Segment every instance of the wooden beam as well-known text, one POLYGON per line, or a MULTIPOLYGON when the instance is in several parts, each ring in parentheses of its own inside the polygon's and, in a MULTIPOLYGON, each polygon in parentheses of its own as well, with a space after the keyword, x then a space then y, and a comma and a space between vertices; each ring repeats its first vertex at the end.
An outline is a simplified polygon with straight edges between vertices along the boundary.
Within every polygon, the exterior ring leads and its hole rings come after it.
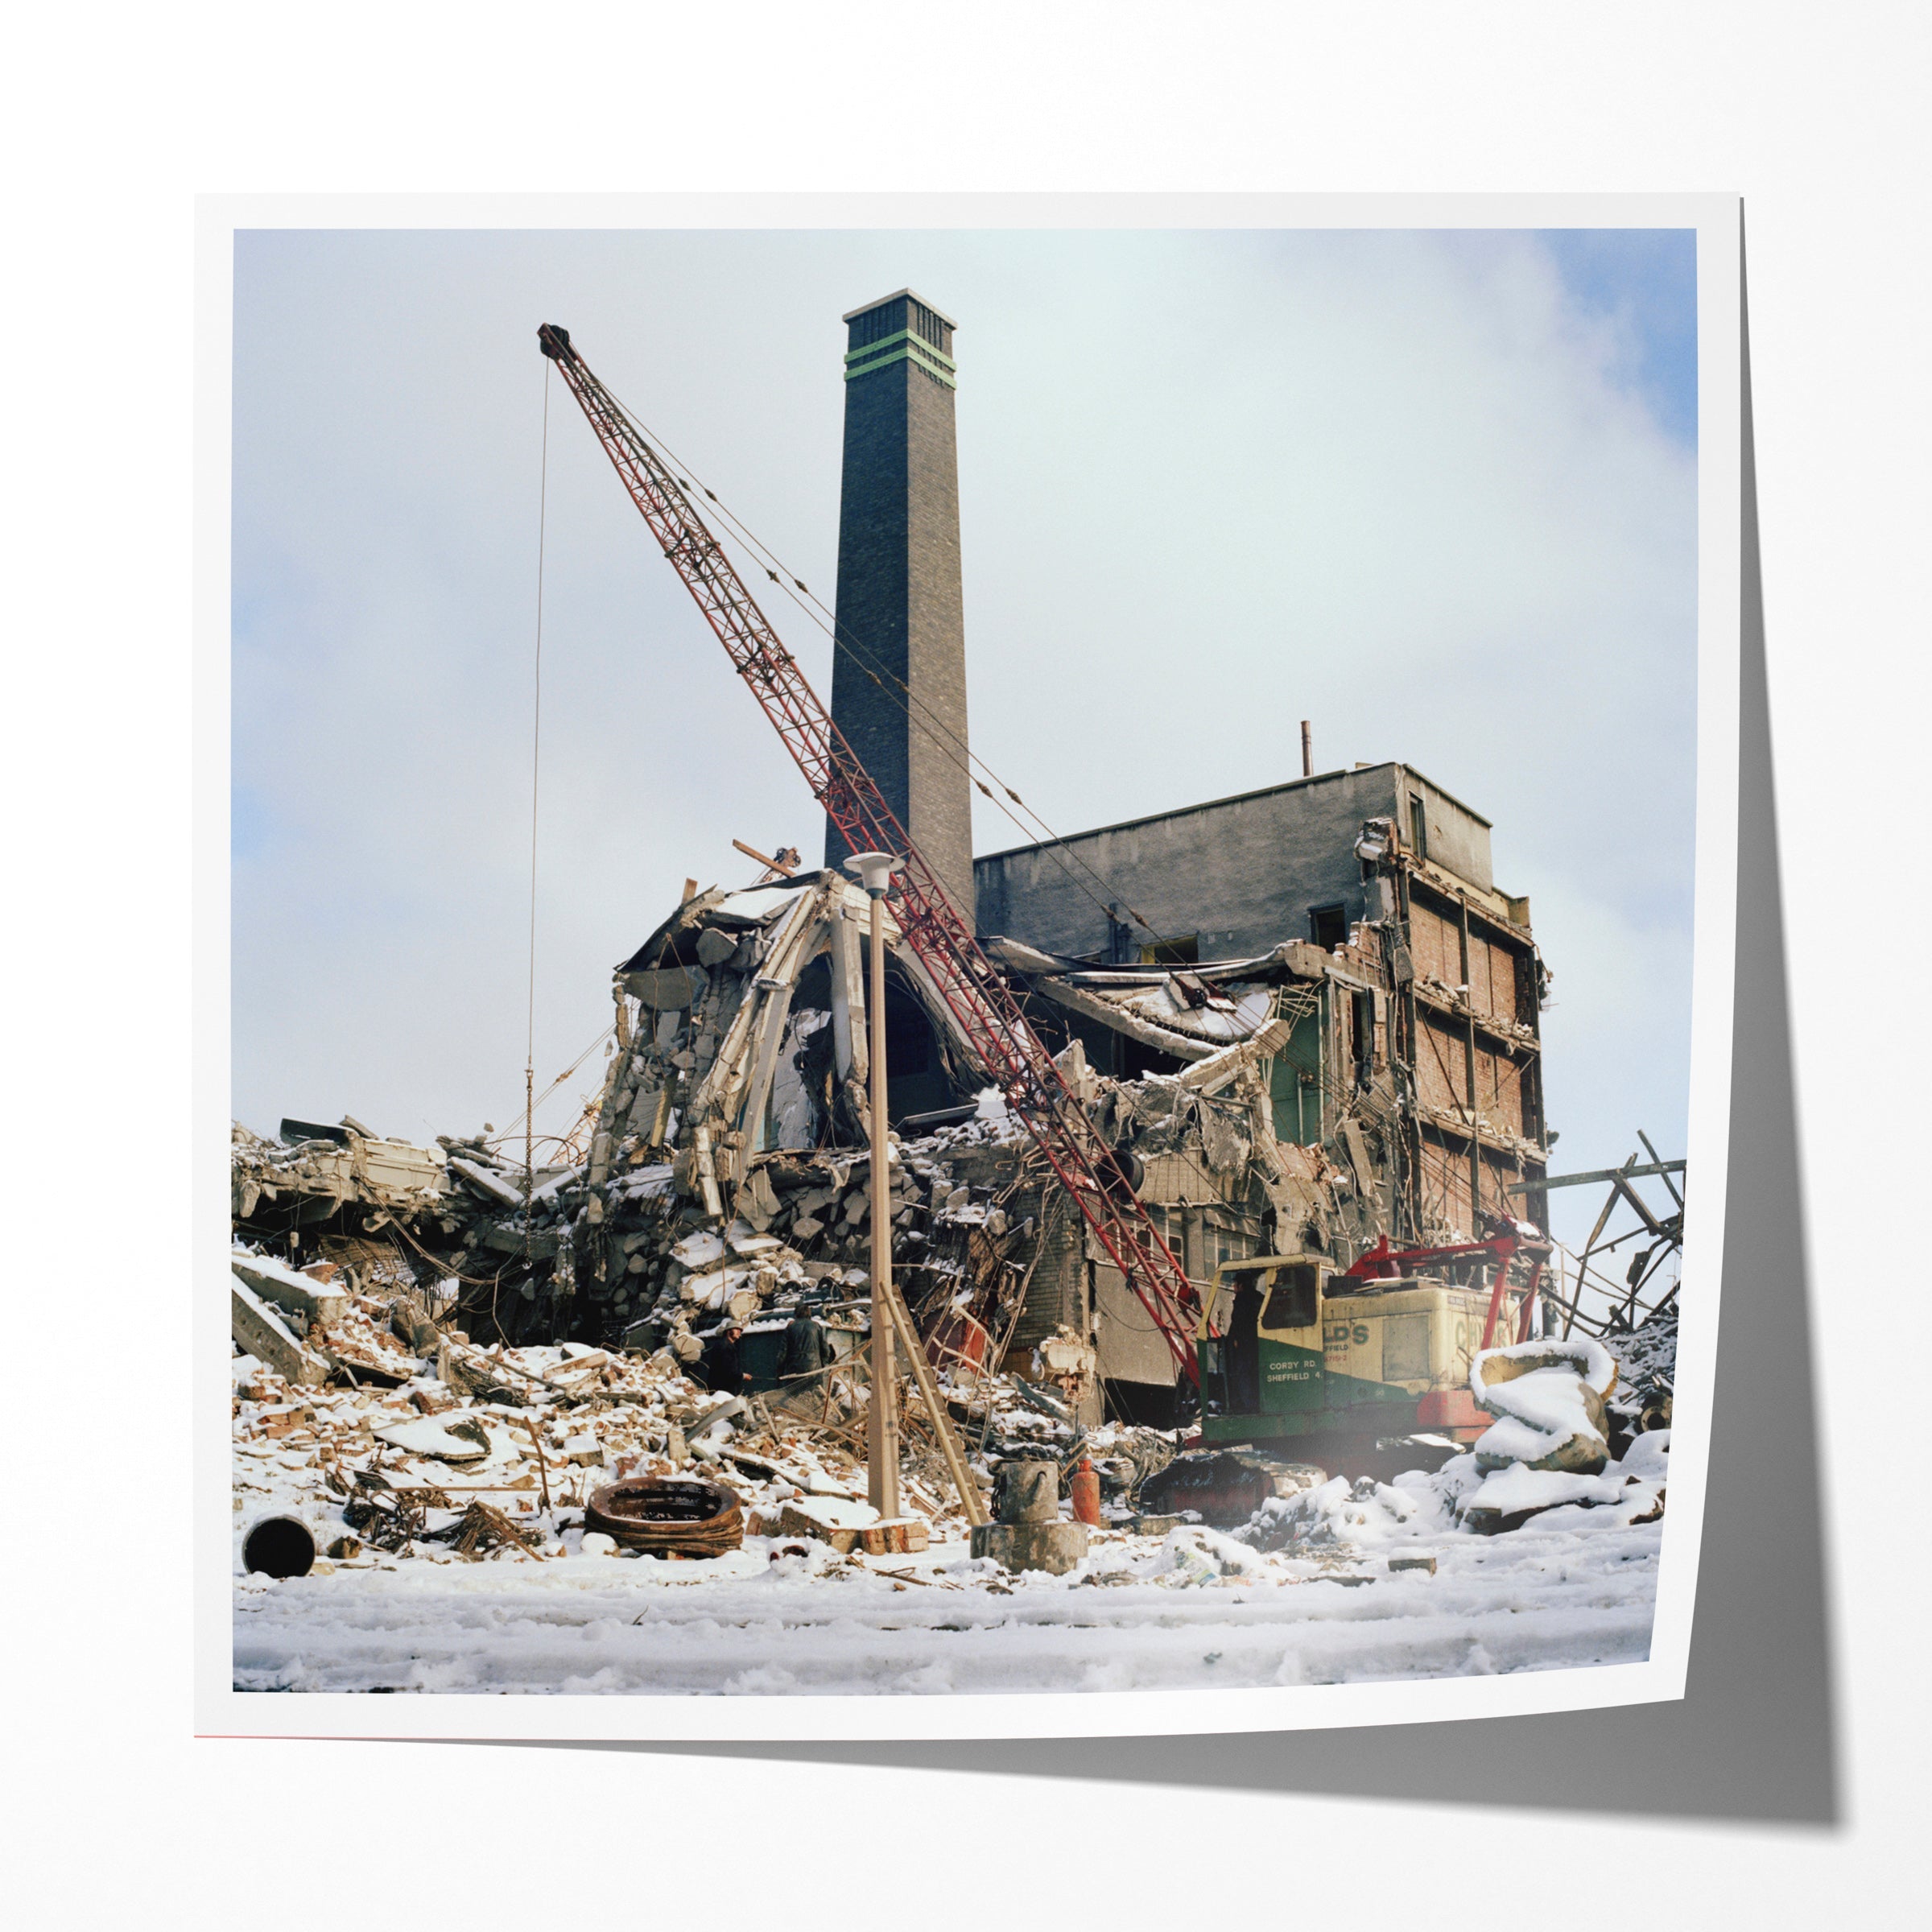
POLYGON ((757 861, 768 870, 784 877, 789 877, 796 872, 799 861, 795 853, 788 857, 782 852, 777 857, 769 857, 741 840, 733 838, 731 842, 735 849, 757 861))

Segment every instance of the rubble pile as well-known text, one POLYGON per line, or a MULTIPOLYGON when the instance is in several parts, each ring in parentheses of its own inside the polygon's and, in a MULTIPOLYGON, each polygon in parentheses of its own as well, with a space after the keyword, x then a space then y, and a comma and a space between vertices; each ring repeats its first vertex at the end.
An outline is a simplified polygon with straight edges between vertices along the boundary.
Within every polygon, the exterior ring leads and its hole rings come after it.
MULTIPOLYGON (((730 1488, 748 1513, 776 1519, 782 1504, 807 1494, 864 1498, 865 1472, 836 1434, 774 1427, 763 1406, 708 1390, 682 1373, 671 1357, 625 1356, 581 1345, 484 1351, 458 1331, 443 1338, 440 1363, 418 1359, 393 1386, 303 1387, 247 1356, 237 1356, 233 1412, 237 1520, 283 1509, 308 1522, 327 1560, 354 1563, 372 1549, 436 1561, 491 1554, 492 1539, 464 1546, 460 1526, 480 1501, 518 1533, 493 1542, 512 1557, 554 1555, 580 1541, 586 1507, 599 1487, 637 1476, 672 1476, 692 1469, 730 1488)), ((387 1311, 359 1297, 355 1316, 373 1332, 387 1311)), ((947 1505, 930 1493, 922 1499, 942 1518, 947 1505)), ((321 1344, 334 1332, 311 1328, 308 1340, 321 1344)))
MULTIPOLYGON (((279 1143, 235 1127, 231 1166, 237 1235, 299 1265, 318 1254, 344 1266, 360 1286, 398 1280, 424 1297, 453 1292, 465 1325, 505 1344, 669 1346, 689 1361, 723 1323, 787 1316, 802 1298, 828 1304, 864 1290, 870 1244, 863 931, 869 903, 849 881, 822 872, 746 890, 694 893, 617 969, 614 1043, 580 1155, 526 1170, 514 1135, 440 1136, 434 1149, 382 1137, 350 1117, 333 1126, 285 1120, 279 1143)), ((1367 1227, 1362 1178, 1316 1149, 1278 1143, 1269 1125, 1265 1059, 1288 1036, 1287 993, 1266 983, 1219 991, 1157 975, 1114 996, 1040 979, 1039 989, 1165 1039, 1187 1062, 1183 1072, 1113 1080, 1094 1071, 1077 1037, 1058 1056, 1067 1085, 1136 1172, 1160 1171, 1149 1199, 1180 1201, 1213 1236, 1352 1252, 1367 1227)), ((1019 1123, 993 1090, 917 1120, 891 1139, 894 1266, 921 1328, 947 1360, 979 1368, 1012 1322, 1017 1288, 1039 1253, 1049 1188, 1019 1123)), ((946 1093, 973 1091, 916 961, 890 933, 905 997, 927 1004, 946 1093)), ((1053 964, 1005 943, 1013 971, 1053 964)), ((1286 971, 1272 956, 1253 972, 1286 971)))
MULTIPOLYGON (((733 1215, 720 1222, 679 1195, 671 1165, 643 1166, 605 1187, 600 1237, 609 1265, 587 1283, 596 1327, 649 1348, 669 1344, 689 1360, 704 1333, 727 1316, 741 1323, 791 1311, 803 1298, 821 1303, 863 1294, 869 1278, 870 1160, 864 1153, 777 1154, 752 1167, 733 1215)), ((893 1146, 890 1183, 896 1274, 924 1329, 944 1325, 952 1340, 983 1354, 985 1335, 1017 1269, 1005 1266, 1034 1228, 1007 1212, 1018 1179, 996 1187, 961 1181, 947 1157, 958 1137, 938 1136, 893 1146)))
MULTIPOLYGON (((369 1561, 369 1551, 444 1561, 489 1554, 552 1556, 577 1550, 600 1488, 641 1478, 698 1476, 729 1492, 750 1534, 824 1537, 866 1524, 861 1381, 839 1402, 826 1389, 804 1402, 708 1389, 671 1348, 642 1353, 572 1343, 518 1348, 478 1347, 464 1331, 427 1321, 413 1295, 345 1290, 330 1263, 302 1274, 258 1254, 233 1255, 237 1295, 247 1283, 292 1352, 274 1368, 236 1344, 233 1414, 237 1539, 265 1514, 287 1513, 308 1524, 327 1563, 369 1561)), ((1018 1454, 1059 1461, 1067 1475, 1081 1454, 1092 1455, 1113 1521, 1128 1522, 1140 1480, 1174 1454, 1173 1435, 1115 1424, 1084 1430, 1052 1397, 1010 1377, 987 1377, 946 1406, 964 1437, 975 1479, 989 1490, 997 1463, 1018 1454)), ((964 1537, 968 1521, 916 1406, 908 1418, 902 1488, 935 1538, 964 1537)))
POLYGON ((1619 1384, 1607 1403, 1611 1443, 1614 1448, 1641 1432, 1669 1428, 1671 1422, 1678 1322, 1677 1305, 1672 1302, 1656 1311, 1633 1331, 1605 1338, 1619 1360, 1619 1384))
MULTIPOLYGON (((266 1520, 285 1518, 305 1526, 320 1571, 413 1561, 523 1563, 622 1551, 597 1527, 599 1496, 628 1482, 702 1480, 732 1502, 730 1543, 777 1558, 803 1541, 862 1554, 876 1517, 865 1502, 861 1381, 817 1404, 710 1389, 671 1348, 647 1352, 576 1344, 484 1348, 460 1328, 438 1324, 406 1289, 374 1294, 349 1287, 330 1263, 293 1271, 266 1256, 237 1252, 234 1274, 295 1349, 278 1368, 236 1346, 233 1404, 236 1568, 246 1575, 249 1534, 266 1520)), ((1667 1472, 1668 1430, 1648 1430, 1593 1469, 1545 1468, 1478 1448, 1387 1483, 1345 1478, 1250 1452, 1183 1455, 1180 1434, 1111 1423, 1088 1427, 1041 1384, 993 1373, 947 1385, 947 1406, 984 1495, 1004 1462, 1043 1460, 1059 1467, 1062 1498, 1082 1457, 1100 1477, 1103 1525, 1082 1574, 1092 1581, 1255 1579, 1254 1553, 1317 1563, 1281 1571, 1278 1582, 1323 1574, 1389 1546, 1521 1526, 1631 1526, 1662 1516, 1667 1472), (1230 1538, 1212 1527, 1220 1489, 1247 1497, 1230 1538)), ((901 1485, 919 1533, 881 1547, 960 1551, 968 1524, 915 1406, 908 1419, 901 1485)), ((997 1565, 972 1571, 995 1585, 997 1565)))
MULTIPOLYGON (((526 1175, 484 1136, 440 1137, 437 1154, 353 1132, 270 1143, 236 1126, 232 1159, 237 1236, 299 1263, 311 1251, 328 1257, 359 1287, 409 1289, 423 1304, 448 1307, 471 1329, 511 1346, 572 1340, 673 1352, 689 1364, 727 1323, 768 1336, 803 1305, 828 1317, 865 1302, 869 1278, 871 1158, 865 1149, 777 1150, 751 1155, 728 1212, 710 1212, 691 1150, 621 1146, 614 1172, 592 1183, 593 1162, 535 1170, 525 1203, 526 1175), (405 1165, 407 1191, 375 1177, 405 1165)), ((1043 1211, 1055 1193, 1021 1129, 989 1091, 966 1119, 918 1136, 890 1137, 894 1274, 943 1373, 976 1377, 1010 1335, 1042 1245, 1043 1211)), ((1198 1162, 1216 1143, 1215 1103, 1155 1076, 1114 1083, 1076 1067, 1096 1113, 1112 1123, 1123 1151, 1141 1159, 1192 1146, 1198 1162)), ((1278 1193, 1304 1223, 1320 1220, 1328 1184, 1315 1150, 1287 1147, 1278 1193)))

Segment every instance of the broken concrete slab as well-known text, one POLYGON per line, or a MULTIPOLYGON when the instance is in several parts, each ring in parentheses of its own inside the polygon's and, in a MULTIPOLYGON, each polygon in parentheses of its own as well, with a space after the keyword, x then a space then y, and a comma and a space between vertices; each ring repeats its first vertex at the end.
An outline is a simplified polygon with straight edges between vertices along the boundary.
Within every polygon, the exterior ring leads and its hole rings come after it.
POLYGON ((497 1205, 520 1210, 524 1205, 523 1191, 505 1176, 475 1162, 452 1154, 448 1162, 449 1170, 497 1205))
POLYGON ((233 1276, 231 1298, 231 1336, 244 1352, 297 1386, 320 1386, 329 1378, 329 1365, 303 1348, 275 1310, 260 1298, 249 1282, 238 1274, 233 1276))
POLYGON ((346 1288, 295 1269, 265 1256, 232 1254, 231 1269, 263 1300, 286 1313, 298 1315, 306 1320, 326 1324, 341 1318, 349 1306, 346 1288))
POLYGON ((441 1422, 426 1416, 419 1419, 398 1422, 375 1431, 376 1439, 413 1455, 456 1464, 483 1460, 491 1451, 471 1435, 457 1434, 441 1422))

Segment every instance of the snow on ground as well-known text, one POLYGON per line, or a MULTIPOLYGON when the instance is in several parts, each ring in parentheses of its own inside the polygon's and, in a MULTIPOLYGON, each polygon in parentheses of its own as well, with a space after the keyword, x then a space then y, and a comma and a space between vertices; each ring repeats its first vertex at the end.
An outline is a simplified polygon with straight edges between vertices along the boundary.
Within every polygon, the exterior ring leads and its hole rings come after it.
POLYGON ((1648 1654, 1662 1522, 1629 1525, 1612 1509, 1565 1509, 1502 1537, 1382 1521, 1362 1540, 1310 1541, 1265 1552, 1199 1526, 1182 1526, 1162 1538, 1097 1531, 1088 1562, 1067 1577, 1008 1576, 955 1541, 915 1556, 840 1558, 828 1548, 749 1537, 742 1550, 708 1561, 567 1554, 546 1559, 506 1551, 479 1562, 377 1559, 376 1565, 273 1582, 258 1575, 236 1579, 233 1666, 238 1690, 869 1695, 1241 1687, 1501 1673, 1640 1661, 1648 1654), (1390 1570, 1389 1561, 1429 1557, 1438 1567, 1390 1570))
MULTIPOLYGON (((1232 1534, 1186 1521, 1163 1535, 1136 1532, 1124 1507, 1069 1575, 1010 1575, 971 1554, 956 1512, 932 1509, 932 1546, 917 1554, 841 1556, 825 1542, 763 1535, 783 1502, 863 1496, 863 1475, 821 1430, 782 1426, 747 1455, 703 1445, 703 1472, 740 1494, 752 1534, 726 1556, 687 1561, 583 1548, 587 1491, 623 1467, 671 1468, 666 1447, 716 1404, 668 1364, 572 1348, 501 1352, 489 1361, 529 1384, 527 1407, 453 1393, 419 1373, 396 1387, 292 1390, 245 1356, 235 1361, 233 1681, 237 1690, 860 1695, 1265 1686, 1508 1673, 1641 1661, 1649 1653, 1668 1462, 1668 1430, 1641 1435, 1599 1476, 1484 1463, 1474 1452, 1388 1483, 1340 1478, 1270 1499, 1232 1534), (304 1521, 324 1556, 308 1575, 276 1580, 247 1568, 249 1530, 279 1513, 304 1521), (373 1480, 423 1500, 414 1534, 350 1535, 373 1480), (471 1498, 484 1497, 522 1539, 481 1553, 449 1542, 471 1498)), ((1016 1409, 1001 1430, 1030 1444, 1026 1412, 1016 1409)), ((1087 1439, 1103 1461, 1121 1445, 1107 1429, 1087 1439)), ((362 1359, 385 1344, 366 1321, 362 1359)), ((1066 1428, 1034 1415, 1034 1432, 1066 1428)))

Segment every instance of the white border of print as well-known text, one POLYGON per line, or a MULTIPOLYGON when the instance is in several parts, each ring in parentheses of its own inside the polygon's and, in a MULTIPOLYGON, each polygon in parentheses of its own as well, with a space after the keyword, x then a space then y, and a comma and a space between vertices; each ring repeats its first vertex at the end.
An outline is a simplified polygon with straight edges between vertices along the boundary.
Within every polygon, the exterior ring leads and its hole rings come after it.
MULTIPOLYGON (((239 228, 1239 227, 1404 229, 1694 226, 1697 233, 1699 412, 1698 797, 1688 1158, 1699 1193, 1683 1253, 1686 1279, 1711 1291, 1722 1279, 1735 937, 1740 556, 1740 200, 1731 195, 1057 196, 282 196, 204 197, 198 206, 195 570, 195 940, 194 1236, 196 1255, 224 1253, 229 1239, 229 774, 230 392, 233 234, 239 228)), ((1146 1735, 1282 1730, 1469 1719, 1664 1701, 1683 1696, 1700 1550, 1718 1323, 1715 1291, 1683 1297, 1667 1512, 1650 1656, 1646 1662, 1483 1677, 1246 1690, 960 1695, 947 1698, 442 1695, 383 1699, 357 1694, 237 1692, 232 1688, 232 1558, 225 1278, 197 1267, 194 1339, 195 1728, 203 1735, 573 1739, 846 1739, 1146 1735)))

